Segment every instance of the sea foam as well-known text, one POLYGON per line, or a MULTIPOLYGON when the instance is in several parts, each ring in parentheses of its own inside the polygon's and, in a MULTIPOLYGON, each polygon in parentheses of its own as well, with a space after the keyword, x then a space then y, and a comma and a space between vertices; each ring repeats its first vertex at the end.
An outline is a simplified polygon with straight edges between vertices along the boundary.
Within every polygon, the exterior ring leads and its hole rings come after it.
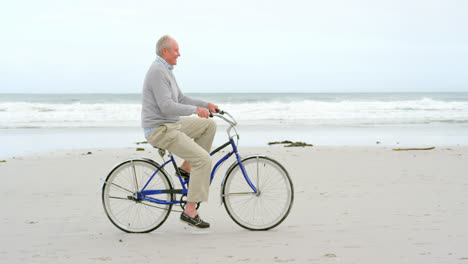
MULTIPOLYGON (((438 122, 451 123, 468 123, 468 101, 443 101, 424 97, 416 100, 342 100, 338 101, 301 99, 285 101, 273 100, 246 102, 222 102, 218 106, 234 115, 240 123, 252 124, 258 122, 265 124, 289 123, 293 124, 326 125, 345 125, 349 126, 389 124, 422 124, 438 122)), ((21 128, 28 127, 43 128, 90 127, 134 127, 140 125, 141 104, 137 102, 133 103, 42 103, 20 102, 0 102, 0 128, 21 128)))

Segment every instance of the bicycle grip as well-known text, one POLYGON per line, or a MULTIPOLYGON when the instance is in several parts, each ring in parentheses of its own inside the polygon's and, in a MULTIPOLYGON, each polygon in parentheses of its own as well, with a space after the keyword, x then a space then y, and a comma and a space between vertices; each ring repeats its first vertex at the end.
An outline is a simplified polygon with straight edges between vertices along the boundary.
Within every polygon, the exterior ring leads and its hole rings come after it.
MULTIPOLYGON (((224 115, 224 111, 220 110, 218 107, 216 110, 216 113, 223 115, 224 115)), ((211 112, 210 111, 210 116, 208 117, 212 118, 213 117, 213 113, 211 112)))

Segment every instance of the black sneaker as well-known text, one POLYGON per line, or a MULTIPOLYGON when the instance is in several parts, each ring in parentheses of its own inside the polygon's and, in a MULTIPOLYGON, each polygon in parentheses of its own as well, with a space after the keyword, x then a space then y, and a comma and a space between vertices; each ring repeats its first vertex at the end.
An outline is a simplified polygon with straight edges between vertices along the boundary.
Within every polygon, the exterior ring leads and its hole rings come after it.
POLYGON ((183 212, 180 217, 180 220, 183 222, 195 227, 203 229, 205 228, 209 228, 210 226, 210 224, 206 222, 205 222, 200 218, 198 214, 193 218, 187 215, 183 212))

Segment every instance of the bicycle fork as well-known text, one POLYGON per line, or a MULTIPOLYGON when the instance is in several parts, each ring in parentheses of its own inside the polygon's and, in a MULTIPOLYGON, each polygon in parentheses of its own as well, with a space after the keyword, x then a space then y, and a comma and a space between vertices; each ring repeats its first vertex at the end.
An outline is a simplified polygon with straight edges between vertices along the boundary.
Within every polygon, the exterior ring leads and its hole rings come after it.
MULTIPOLYGON (((231 164, 231 165, 226 172, 221 184, 221 205, 223 201, 223 195, 224 186, 226 179, 228 176, 232 171, 236 165, 240 165, 239 166, 245 179, 247 184, 249 185, 253 192, 251 193, 258 195, 260 194, 260 192, 257 188, 259 183, 257 178, 257 186, 254 185, 250 179, 246 170, 242 162, 243 159, 240 156, 234 143, 232 139, 231 138, 229 142, 224 145, 232 144, 233 150, 229 153, 224 156, 215 166, 212 172, 211 179, 212 180, 215 172, 219 166, 220 165, 231 156, 234 154, 236 155, 236 161, 231 164)), ((244 158, 245 161, 247 159, 253 156, 249 156, 244 158)), ((257 158, 263 155, 255 155, 257 158)), ((218 151, 217 150, 212 153, 213 156, 213 154, 218 151)), ((242 193, 245 194, 249 194, 247 193, 242 193)), ((257 173, 258 175, 258 170, 257 173)))

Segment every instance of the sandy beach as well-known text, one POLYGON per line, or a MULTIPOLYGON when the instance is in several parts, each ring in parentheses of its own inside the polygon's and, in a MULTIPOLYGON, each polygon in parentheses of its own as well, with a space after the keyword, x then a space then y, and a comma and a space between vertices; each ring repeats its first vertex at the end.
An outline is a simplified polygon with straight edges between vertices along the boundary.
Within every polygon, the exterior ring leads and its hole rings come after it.
POLYGON ((467 178, 468 146, 438 146, 432 151, 395 151, 386 146, 285 148, 280 146, 255 148, 240 148, 241 154, 264 153, 280 161, 289 171, 295 187, 295 201, 289 217, 278 227, 270 231, 256 232, 245 230, 234 223, 220 204, 219 188, 222 177, 228 165, 223 165, 212 185, 209 203, 203 204, 199 213, 213 225, 208 231, 199 231, 178 222, 179 212, 173 212, 163 226, 149 234, 127 234, 114 227, 104 213, 101 202, 101 184, 109 169, 119 161, 135 156, 151 157, 160 162, 160 157, 148 145, 144 145, 145 151, 138 151, 134 148, 112 149, 89 149, 47 152, 9 158, 0 163, 0 175, 3 180, 0 186, 2 221, 0 228, 1 242, 0 263, 176 263, 186 262, 195 263, 468 263, 468 233, 467 178))
MULTIPOLYGON (((0 69, 0 264, 239 264, 308 264, 468 264, 468 33, 468 1, 252 1, 139 1, 137 5, 124 1, 45 1, 2 1, 0 69), (129 167, 114 167, 132 158, 143 157, 164 163, 157 150, 144 141, 162 146, 171 141, 184 142, 160 126, 176 123, 180 117, 208 118, 208 113, 201 108, 208 108, 217 127, 212 143, 213 150, 236 136, 240 155, 264 154, 283 165, 252 158, 244 172, 259 174, 246 184, 224 178, 235 157, 218 167, 210 189, 209 200, 198 209, 201 218, 212 226, 203 231, 180 221, 182 206, 174 204, 169 216, 168 205, 150 204, 164 196, 184 200, 173 164, 165 167, 177 191, 153 186, 171 186, 167 181, 149 182, 142 180, 153 171, 151 162, 128 162, 129 167), (237 224, 228 213, 264 229, 281 221, 275 228, 265 231, 250 231, 237 224), (134 178, 112 177, 116 182, 104 181, 113 168, 134 178), (126 233, 112 223, 126 229, 141 230, 159 228, 144 234, 126 233), (159 208, 165 223, 142 226, 157 218, 159 208), (269 145, 279 141, 301 142, 298 146, 269 145), (161 128, 161 137, 150 137, 149 128, 161 128), (288 170, 293 186, 281 176, 282 166, 288 170), (272 183, 284 183, 285 189, 272 183)), ((214 129, 184 122, 180 129, 197 142, 210 140, 214 129)), ((228 147, 213 157, 213 165, 229 151, 228 147)), ((196 187, 194 172, 190 186, 196 187)))

